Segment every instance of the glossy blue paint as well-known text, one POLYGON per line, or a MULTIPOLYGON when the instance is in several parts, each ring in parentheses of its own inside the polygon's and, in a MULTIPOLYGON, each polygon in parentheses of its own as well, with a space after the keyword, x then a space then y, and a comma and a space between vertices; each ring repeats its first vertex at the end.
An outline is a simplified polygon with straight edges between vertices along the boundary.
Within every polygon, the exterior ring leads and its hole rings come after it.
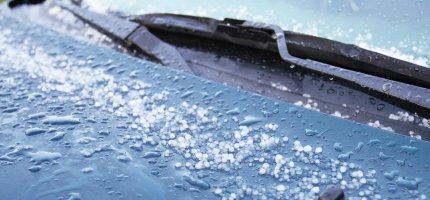
MULTIPOLYGON (((338 160, 349 163, 347 171, 341 179, 311 185, 322 190, 330 183, 340 185, 342 180, 348 180, 348 186, 359 172, 376 172, 359 188, 345 189, 346 197, 359 197, 370 185, 373 189, 370 199, 380 196, 389 199, 417 199, 429 194, 429 164, 427 155, 430 150, 429 143, 355 123, 222 85, 131 57, 106 48, 81 42, 41 27, 0 14, 0 58, 0 109, 0 195, 1 199, 205 199, 216 199, 223 195, 251 196, 243 186, 259 192, 255 197, 300 199, 300 192, 308 193, 310 189, 304 189, 298 184, 306 182, 303 178, 312 178, 312 172, 335 177, 342 164, 336 164, 334 173, 332 164, 338 160), (168 129, 178 137, 189 134, 197 144, 187 147, 211 154, 210 141, 239 141, 234 134, 241 124, 255 129, 248 133, 255 143, 251 153, 238 164, 220 168, 216 166, 200 169, 183 167, 188 162, 197 167, 197 158, 186 156, 185 150, 163 143, 164 125, 173 119, 156 124, 147 131, 132 128, 137 118, 127 110, 123 113, 118 112, 120 107, 134 109, 135 104, 130 104, 131 92, 130 84, 135 82, 152 84, 141 97, 157 97, 157 93, 164 91, 170 92, 164 99, 151 100, 149 104, 160 107, 164 105, 181 111, 175 112, 191 125, 196 122, 198 114, 189 114, 187 109, 181 109, 182 101, 209 111, 207 115, 218 120, 200 124, 201 131, 168 129), (300 175, 292 175, 289 181, 259 172, 265 162, 273 169, 276 155, 289 156, 304 173, 300 175), (77 99, 83 93, 82 87, 96 90, 102 86, 111 89, 117 97, 123 97, 126 105, 114 106, 115 102, 107 102, 97 105, 96 93, 77 99), (309 164, 295 156, 294 141, 300 141, 303 146, 323 147, 317 158, 321 162, 309 164), (268 148, 262 148, 264 135, 279 141, 268 148), (281 183, 289 192, 299 187, 298 192, 289 196, 279 195, 281 183), (99 82, 91 82, 86 75, 91 75, 96 79, 102 76, 108 77, 99 82), (156 138, 153 140, 137 139, 133 136, 156 138), (279 129, 267 127, 269 123, 278 125, 279 129), (210 132, 209 140, 199 138, 210 132), (109 80, 118 85, 107 87, 109 80), (69 88, 67 82, 79 88, 69 88), (223 189, 219 195, 217 188, 223 189), (251 119, 252 123, 243 122, 251 119), (51 70, 58 70, 55 74, 51 70)), ((236 149, 232 152, 237 160, 238 154, 250 144, 236 149)), ((152 116, 149 112, 141 117, 148 121, 152 116)), ((152 109, 143 105, 142 109, 152 109)))

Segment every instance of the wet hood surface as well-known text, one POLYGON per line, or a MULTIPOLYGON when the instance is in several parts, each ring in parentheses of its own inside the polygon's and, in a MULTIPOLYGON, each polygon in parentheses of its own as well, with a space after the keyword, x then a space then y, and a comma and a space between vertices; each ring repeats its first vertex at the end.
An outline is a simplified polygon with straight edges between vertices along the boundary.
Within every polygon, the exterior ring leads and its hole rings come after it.
POLYGON ((0 181, 0 199, 217 199, 222 198, 315 199, 329 184, 344 188, 346 199, 426 199, 430 189, 428 180, 430 176, 427 153, 430 149, 429 143, 413 139, 373 128, 231 88, 169 69, 106 49, 84 43, 34 25, 0 14, 0 181))

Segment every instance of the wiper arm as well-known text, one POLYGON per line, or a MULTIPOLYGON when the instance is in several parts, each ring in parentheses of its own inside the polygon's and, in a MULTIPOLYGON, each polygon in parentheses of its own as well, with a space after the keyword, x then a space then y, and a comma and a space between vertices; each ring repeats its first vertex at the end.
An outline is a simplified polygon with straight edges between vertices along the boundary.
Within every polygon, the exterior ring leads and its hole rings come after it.
POLYGON ((279 44, 273 28, 277 27, 279 34, 282 30, 285 36, 285 41, 289 54, 295 57, 317 61, 343 68, 352 70, 392 80, 430 89, 430 69, 421 66, 364 49, 355 45, 347 44, 323 38, 288 31, 284 31, 275 25, 270 25, 241 20, 227 18, 221 21, 210 18, 171 14, 145 14, 145 15, 132 16, 131 20, 144 25, 151 29, 156 29, 180 33, 221 40, 256 48, 275 52, 279 52, 279 44))
POLYGON ((109 17, 91 12, 76 6, 61 4, 60 6, 68 10, 98 30, 119 41, 126 44, 133 44, 149 54, 157 56, 165 65, 173 65, 178 64, 183 67, 188 66, 186 62, 176 50, 153 35, 145 27, 186 34, 213 39, 226 41, 250 47, 278 52, 284 61, 299 66, 327 75, 339 78, 403 101, 425 108, 430 110, 430 90, 425 88, 430 88, 430 69, 399 60, 360 48, 353 45, 348 45, 325 39, 284 31, 278 26, 233 19, 226 19, 222 21, 208 18, 168 14, 154 14, 135 16, 130 21, 113 16, 109 17))
POLYGON ((191 35, 230 42, 254 48, 278 52, 283 60, 289 63, 309 69, 323 74, 342 79, 373 91, 393 97, 399 100, 417 105, 429 111, 430 107, 430 69, 384 55, 360 48, 356 46, 307 35, 284 31, 278 26, 226 18, 222 21, 210 18, 199 17, 171 14, 148 14, 131 17, 131 20, 143 24, 149 28, 191 35))
POLYGON ((124 45, 133 46, 144 53, 154 57, 159 60, 163 64, 169 66, 173 66, 192 73, 194 72, 176 49, 168 44, 162 41, 148 31, 146 27, 134 22, 123 19, 113 16, 108 16, 88 11, 77 6, 60 2, 54 2, 59 6, 69 11, 82 20, 114 40, 123 44, 124 45))

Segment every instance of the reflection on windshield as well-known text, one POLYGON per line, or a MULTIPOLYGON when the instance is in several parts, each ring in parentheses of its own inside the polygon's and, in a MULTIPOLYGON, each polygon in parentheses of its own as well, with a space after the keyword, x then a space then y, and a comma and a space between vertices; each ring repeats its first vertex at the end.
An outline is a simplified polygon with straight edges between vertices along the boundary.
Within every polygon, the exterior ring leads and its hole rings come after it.
POLYGON ((197 1, 189 0, 176 4, 169 1, 158 1, 148 0, 144 2, 135 0, 129 1, 107 1, 91 0, 86 2, 94 10, 103 12, 110 8, 131 14, 162 13, 166 12, 211 17, 221 19, 228 17, 268 23, 279 25, 285 29, 314 35, 349 43, 394 57, 424 66, 430 66, 430 37, 430 15, 426 14, 430 7, 430 2, 418 0, 410 1, 399 1, 401 0, 378 2, 369 0, 363 1, 352 0, 344 1, 333 1, 329 0, 316 2, 312 1, 280 1, 276 0, 266 1, 228 1, 222 0, 215 3, 210 1, 197 1))

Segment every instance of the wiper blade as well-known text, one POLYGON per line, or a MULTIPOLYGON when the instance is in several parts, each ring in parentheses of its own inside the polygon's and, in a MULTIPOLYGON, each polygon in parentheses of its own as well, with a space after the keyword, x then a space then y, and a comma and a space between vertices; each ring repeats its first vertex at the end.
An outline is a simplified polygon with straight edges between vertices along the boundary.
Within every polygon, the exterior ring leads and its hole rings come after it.
POLYGON ((360 48, 354 45, 345 44, 327 39, 286 31, 284 31, 278 26, 227 18, 222 21, 210 18, 171 14, 146 14, 132 17, 130 20, 143 24, 148 28, 185 34, 225 41, 250 47, 279 53, 282 59, 289 63, 347 81, 399 100, 417 105, 429 111, 430 108, 430 69, 384 55, 360 48))
MULTIPOLYGON (((339 67, 356 71, 392 80, 430 89, 430 69, 408 62, 361 48, 355 45, 347 44, 323 38, 287 31, 283 31, 287 48, 290 55, 304 59, 308 59, 321 62, 339 67)), ((279 43, 277 44, 276 35, 273 30, 274 25, 270 25, 241 20, 226 18, 222 21, 210 18, 198 17, 173 14, 146 14, 131 17, 131 20, 144 25, 151 29, 155 29, 173 32, 184 33, 191 35, 226 41, 255 48, 278 52, 279 43)))
MULTIPOLYGON (((166 44, 171 50, 173 56, 179 61, 166 60, 163 64, 167 63, 172 64, 178 63, 182 66, 188 66, 177 51, 150 33, 145 27, 179 33, 184 33, 201 37, 225 41, 250 47, 278 52, 284 61, 299 66, 327 75, 348 81, 369 89, 430 110, 430 90, 425 88, 430 88, 430 70, 420 66, 356 47, 325 39, 284 31, 278 26, 233 19, 226 19, 222 21, 208 18, 168 14, 154 14, 135 16, 130 21, 116 17, 96 14, 76 6, 61 4, 60 6, 68 10, 100 31, 124 43, 131 43, 155 55, 153 49, 159 44, 166 44), (363 55, 370 60, 362 59, 363 55), (143 45, 150 45, 149 49, 143 45)), ((162 48, 155 48, 159 54, 167 50, 162 48)))
POLYGON ((157 37, 150 33, 146 27, 137 23, 116 17, 117 16, 108 16, 92 12, 74 5, 60 2, 54 2, 64 9, 68 10, 76 16, 96 29, 102 32, 114 40, 126 45, 133 46, 147 54, 156 58, 165 65, 174 66, 180 69, 193 73, 193 71, 177 50, 173 47, 157 38, 157 37))

